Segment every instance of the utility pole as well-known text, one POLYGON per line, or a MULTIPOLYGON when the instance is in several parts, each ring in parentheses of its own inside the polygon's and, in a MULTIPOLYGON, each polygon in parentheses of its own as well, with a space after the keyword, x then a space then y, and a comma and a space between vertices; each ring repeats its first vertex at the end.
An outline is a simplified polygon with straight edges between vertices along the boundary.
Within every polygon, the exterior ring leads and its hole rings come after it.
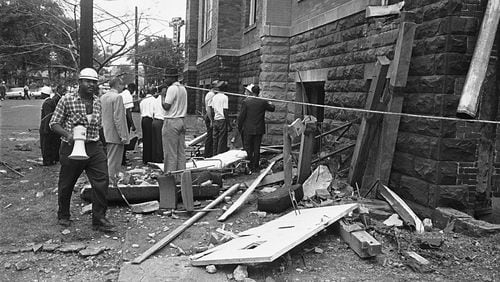
POLYGON ((139 7, 135 6, 135 46, 134 50, 135 50, 134 56, 134 60, 135 70, 134 69, 135 77, 135 82, 137 90, 136 91, 137 97, 139 97, 139 91, 138 72, 138 58, 137 60, 138 52, 138 40, 139 36, 138 19, 138 8, 139 7))
POLYGON ((80 0, 81 11, 80 16, 81 21, 80 28, 80 69, 88 67, 93 67, 93 0, 80 0))
POLYGON ((174 17, 169 24, 169 26, 173 28, 173 43, 175 47, 177 50, 178 51, 180 50, 179 45, 180 47, 180 29, 185 23, 185 21, 180 17, 174 17))

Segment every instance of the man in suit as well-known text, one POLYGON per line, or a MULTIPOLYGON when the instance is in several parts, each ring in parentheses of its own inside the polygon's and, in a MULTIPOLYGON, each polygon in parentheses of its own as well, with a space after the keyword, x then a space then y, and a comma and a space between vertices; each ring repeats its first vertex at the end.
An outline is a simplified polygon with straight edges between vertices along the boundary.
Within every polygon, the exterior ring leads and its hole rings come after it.
POLYGON ((265 112, 268 111, 272 112, 275 110, 275 106, 271 103, 265 100, 256 98, 260 92, 259 86, 252 86, 252 95, 243 100, 241 108, 241 112, 238 118, 238 130, 242 135, 244 144, 243 144, 249 160, 250 173, 259 171, 260 151, 260 147, 262 139, 262 136, 265 132, 265 112))
POLYGON ((106 142, 108 172, 111 185, 117 184, 117 175, 121 168, 122 158, 125 144, 129 143, 129 135, 125 110, 122 97, 119 92, 123 87, 123 82, 120 77, 115 77, 109 82, 111 89, 100 97, 102 108, 102 123, 104 135, 106 142))
POLYGON ((40 135, 40 143, 43 161, 43 166, 48 166, 56 164, 59 160, 60 136, 52 131, 49 126, 49 123, 53 113, 55 111, 57 104, 61 97, 64 93, 64 88, 61 84, 57 89, 56 93, 52 93, 51 87, 47 86, 42 87, 41 92, 42 94, 49 95, 49 97, 45 99, 42 105, 41 115, 41 119, 39 131, 40 135))

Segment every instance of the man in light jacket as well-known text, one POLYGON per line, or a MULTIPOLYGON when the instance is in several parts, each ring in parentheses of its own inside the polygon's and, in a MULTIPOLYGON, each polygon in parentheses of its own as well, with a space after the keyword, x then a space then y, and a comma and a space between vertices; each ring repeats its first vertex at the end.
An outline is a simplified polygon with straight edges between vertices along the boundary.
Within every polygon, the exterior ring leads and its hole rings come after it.
POLYGON ((119 92, 123 87, 123 81, 118 77, 111 79, 110 84, 111 89, 103 95, 100 98, 102 106, 102 124, 106 143, 108 170, 111 185, 117 185, 117 174, 120 172, 123 153, 125 144, 129 144, 129 135, 125 110, 122 97, 119 92))

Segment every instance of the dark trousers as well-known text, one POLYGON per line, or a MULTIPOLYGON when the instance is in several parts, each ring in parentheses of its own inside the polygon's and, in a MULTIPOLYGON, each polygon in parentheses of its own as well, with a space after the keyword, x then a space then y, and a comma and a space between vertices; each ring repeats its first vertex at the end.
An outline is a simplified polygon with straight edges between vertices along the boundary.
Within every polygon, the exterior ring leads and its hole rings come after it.
MULTIPOLYGON (((126 148, 123 152, 122 161, 122 165, 126 165, 127 158, 126 157, 126 150, 127 152, 126 148)), ((131 122, 130 124, 127 120, 127 125, 128 131, 130 134, 131 122)))
POLYGON ((153 138, 152 133, 152 125, 153 119, 149 117, 142 117, 141 122, 142 131, 143 153, 143 163, 151 162, 152 160, 152 147, 153 143, 152 142, 153 138))
POLYGON ((163 119, 153 119, 152 124, 152 162, 157 163, 163 163, 163 154, 162 135, 163 119))
POLYGON ((205 158, 209 158, 213 156, 213 127, 210 123, 210 119, 209 118, 205 118, 205 123, 207 131, 207 135, 205 141, 204 156, 205 158))
POLYGON ((78 178, 84 170, 88 178, 92 188, 92 217, 94 222, 105 217, 107 206, 107 194, 109 182, 107 160, 101 141, 85 143, 85 150, 90 159, 84 160, 73 160, 68 158, 74 147, 65 142, 61 142, 60 155, 60 160, 61 166, 58 185, 58 219, 70 219, 70 203, 73 190, 78 178))
POLYGON ((247 157, 250 162, 249 166, 252 171, 258 170, 259 168, 260 156, 260 147, 262 139, 262 135, 247 135, 245 134, 243 139, 245 143, 244 144, 245 151, 247 152, 247 157))
POLYGON ((216 155, 228 151, 227 142, 228 133, 227 130, 227 123, 225 119, 221 120, 214 120, 213 127, 213 155, 216 155))
POLYGON ((43 165, 51 165, 56 163, 59 159, 60 140, 60 136, 52 132, 44 134, 40 134, 40 143, 43 161, 43 165))

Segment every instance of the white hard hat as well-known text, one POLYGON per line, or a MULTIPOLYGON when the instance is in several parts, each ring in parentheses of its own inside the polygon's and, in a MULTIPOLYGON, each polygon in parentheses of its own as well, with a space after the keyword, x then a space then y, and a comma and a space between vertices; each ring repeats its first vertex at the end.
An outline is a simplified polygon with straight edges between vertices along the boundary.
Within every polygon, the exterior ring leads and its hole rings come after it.
POLYGON ((50 87, 49 86, 45 86, 41 88, 40 92, 46 94, 51 94, 51 92, 52 92, 50 87))
POLYGON ((79 79, 84 79, 98 81, 98 75, 96 71, 94 69, 90 68, 85 68, 81 70, 79 75, 79 79))

